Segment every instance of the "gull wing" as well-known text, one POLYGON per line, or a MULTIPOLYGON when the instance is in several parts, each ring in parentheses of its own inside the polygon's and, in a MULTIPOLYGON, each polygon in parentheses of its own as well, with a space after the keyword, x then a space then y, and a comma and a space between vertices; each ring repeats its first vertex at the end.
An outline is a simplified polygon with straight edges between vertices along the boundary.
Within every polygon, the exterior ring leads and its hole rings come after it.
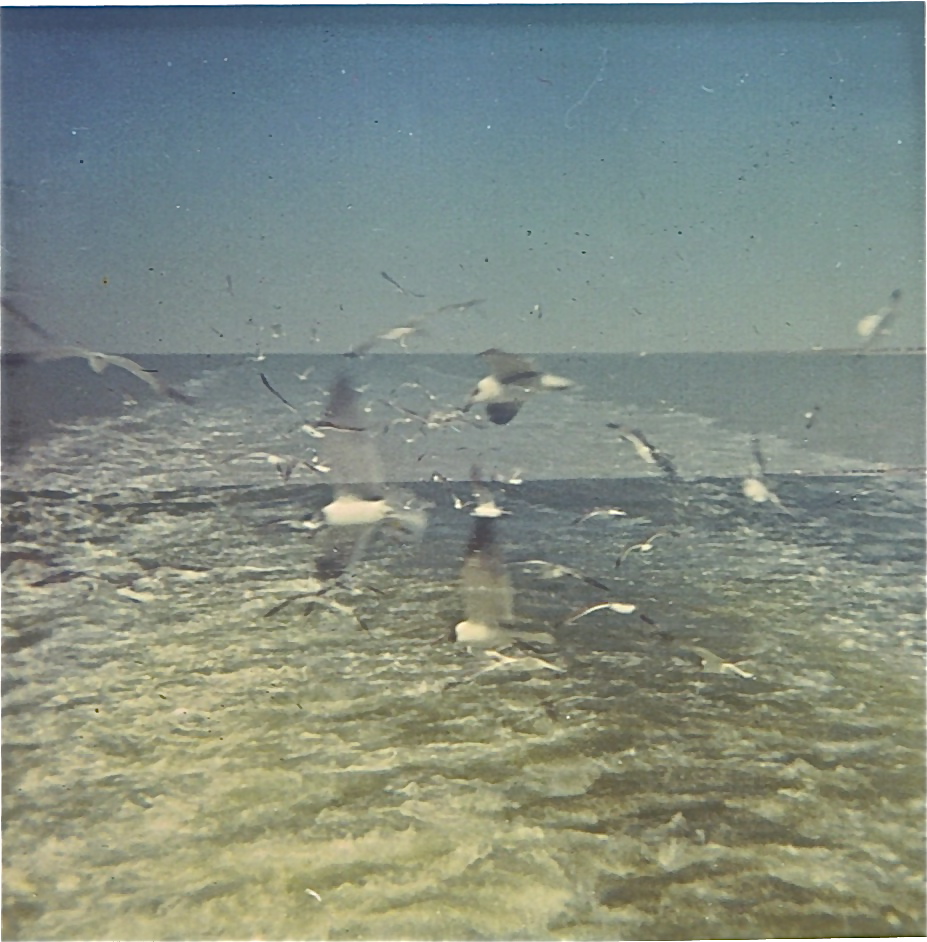
POLYGON ((130 373, 140 379, 161 395, 191 405, 195 400, 165 382, 155 371, 146 369, 135 361, 125 356, 109 354, 93 351, 77 345, 47 346, 35 352, 33 356, 38 362, 71 358, 81 358, 86 360, 95 373, 100 374, 110 365, 130 373))
POLYGON ((520 385, 524 383, 530 383, 541 375, 531 360, 517 355, 510 354, 495 348, 491 348, 478 354, 487 361, 494 376, 502 383, 508 385, 520 385))
POLYGON ((31 318, 18 308, 9 298, 4 296, 0 300, 0 307, 3 313, 7 314, 13 318, 21 325, 47 342, 54 344, 56 341, 53 335, 39 325, 31 318))

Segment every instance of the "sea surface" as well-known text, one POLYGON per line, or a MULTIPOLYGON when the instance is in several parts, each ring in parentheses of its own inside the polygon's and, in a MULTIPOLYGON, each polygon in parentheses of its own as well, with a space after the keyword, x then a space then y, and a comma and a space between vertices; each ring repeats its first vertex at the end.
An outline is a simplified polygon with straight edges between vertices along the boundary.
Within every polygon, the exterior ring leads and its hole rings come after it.
POLYGON ((468 356, 139 357, 195 400, 192 405, 158 399, 134 377, 111 369, 98 376, 82 361, 4 363, 3 702, 4 935, 11 939, 135 938, 542 939, 830 937, 924 935, 924 356, 814 354, 540 356, 541 367, 576 381, 575 389, 532 396, 508 427, 491 426, 477 409, 445 421, 487 370, 468 356), (320 417, 330 383, 345 369, 360 390, 388 477, 429 507, 428 525, 417 541, 384 526, 345 586, 319 594, 311 520, 331 494, 310 424, 320 417), (477 468, 505 514, 497 521, 520 627, 550 633, 552 644, 493 656, 448 642, 449 628, 463 617, 457 583, 472 521, 469 479, 477 468), (675 462, 675 479, 643 461, 607 422, 633 427, 675 462), (746 499, 741 482, 755 474, 754 438, 767 462, 765 481, 779 503, 746 499), (587 576, 547 579, 522 561, 542 558, 587 576), (633 614, 602 610, 567 620, 600 600, 634 604, 633 614))

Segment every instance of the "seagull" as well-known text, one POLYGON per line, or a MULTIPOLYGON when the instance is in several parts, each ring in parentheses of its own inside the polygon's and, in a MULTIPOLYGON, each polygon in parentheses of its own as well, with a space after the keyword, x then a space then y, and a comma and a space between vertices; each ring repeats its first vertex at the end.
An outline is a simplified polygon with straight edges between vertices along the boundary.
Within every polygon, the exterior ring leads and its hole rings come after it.
MULTIPOLYGON (((416 334, 424 331, 424 325, 427 319, 439 314, 452 311, 463 311, 483 302, 481 298, 443 306, 412 319, 403 324, 388 329, 352 347, 344 356, 349 357, 360 357, 366 355, 375 347, 384 342, 397 342, 402 349, 407 349, 406 341, 416 334)), ((380 274, 399 288, 398 283, 384 273, 380 274)), ((417 297, 423 297, 412 292, 402 291, 417 297)))
POLYGON ((700 660, 702 670, 707 673, 730 673, 745 679, 754 679, 756 675, 738 667, 735 663, 726 661, 706 648, 688 645, 682 649, 696 655, 700 660))
POLYGON ((652 551, 653 547, 653 541, 658 537, 663 535, 669 531, 664 530, 659 530, 643 541, 630 545, 624 549, 616 560, 614 568, 618 568, 627 558, 632 552, 637 551, 644 553, 648 553, 652 551))
POLYGON ((619 423, 607 422, 607 427, 617 430, 622 437, 632 444, 638 456, 648 464, 656 465, 667 477, 675 479, 677 475, 677 470, 670 456, 661 452, 647 440, 642 432, 636 429, 632 429, 619 423))
POLYGON ((607 601, 590 605, 580 609, 568 616, 562 623, 562 625, 568 625, 574 623, 586 615, 602 610, 608 610, 620 614, 630 614, 636 611, 636 605, 617 601, 607 601))
POLYGON ((752 449, 755 465, 755 473, 744 478, 741 485, 742 493, 750 500, 756 503, 770 503, 792 516, 794 516, 791 510, 784 506, 779 498, 770 488, 766 482, 766 462, 761 450, 759 438, 755 436, 752 440, 752 449))
POLYGON ((544 390, 565 390, 573 387, 575 383, 567 378, 540 372, 529 359, 491 348, 479 354, 489 363, 491 374, 479 381, 461 410, 465 412, 475 405, 485 403, 487 416, 493 424, 504 425, 511 421, 517 414, 530 394, 544 390))
POLYGON ((597 517, 623 517, 627 516, 627 512, 619 508, 616 507, 612 508, 595 508, 573 521, 573 526, 597 517))
POLYGON ((401 413, 404 417, 391 420, 391 424, 416 421, 421 423, 419 431, 421 435, 430 430, 435 430, 446 427, 451 427, 456 431, 460 431, 454 423, 462 421, 470 424, 474 424, 460 409, 446 410, 432 410, 424 415, 386 399, 380 399, 382 403, 401 413))
POLYGON ((900 303, 902 295, 901 289, 896 289, 890 296, 890 303, 877 311, 860 319, 856 327, 856 332, 863 339, 862 351, 869 349, 880 337, 890 333, 890 328, 900 311, 900 303))
POLYGON ((470 515, 478 518, 495 519, 511 513, 498 506, 491 491, 480 478, 479 469, 474 466, 471 470, 471 486, 475 504, 470 515))
POLYGON ((465 619, 455 625, 452 631, 451 640, 477 647, 489 648, 506 647, 514 641, 514 636, 504 626, 513 621, 513 590, 495 536, 495 521, 492 517, 476 516, 461 573, 460 583, 465 619))
POLYGON ((570 567, 540 559, 529 559, 515 562, 518 566, 537 570, 539 578, 553 580, 565 577, 573 578, 603 591, 610 592, 611 588, 603 583, 591 577, 585 575, 579 571, 570 567))
POLYGON ((503 649, 523 639, 553 643, 553 638, 548 634, 516 632, 507 627, 514 621, 514 593, 496 537, 497 515, 475 514, 469 542, 466 551, 460 579, 460 588, 465 618, 451 629, 450 639, 480 649, 503 649))
POLYGON ((402 495, 388 493, 380 457, 374 438, 366 426, 359 402, 359 394, 345 373, 335 379, 322 419, 314 427, 325 431, 321 446, 322 464, 333 484, 333 499, 320 510, 321 522, 327 525, 318 538, 324 550, 316 562, 317 573, 323 578, 339 577, 346 574, 358 562, 379 525, 385 520, 392 520, 409 532, 421 534, 428 520, 423 510, 401 501, 402 495))
POLYGON ((74 358, 85 358, 93 371, 100 375, 110 365, 124 370, 139 378, 150 386, 160 395, 187 404, 193 404, 195 400, 166 383, 163 379, 156 375, 157 371, 145 369, 138 363, 128 357, 93 351, 77 345, 66 345, 42 348, 33 354, 35 360, 40 362, 44 361, 74 358))
POLYGON ((406 342, 408 338, 423 330, 424 316, 413 319, 405 324, 394 327, 372 337, 353 347, 344 355, 348 357, 361 357, 368 353, 381 342, 397 341, 402 349, 407 349, 406 342))
POLYGON ((241 460, 256 459, 261 459, 274 466, 284 482, 289 480, 293 472, 300 463, 305 463, 311 468, 311 464, 293 456, 285 455, 283 456, 271 453, 262 452, 261 451, 250 453, 240 458, 234 457, 227 459, 229 463, 236 463, 241 460))

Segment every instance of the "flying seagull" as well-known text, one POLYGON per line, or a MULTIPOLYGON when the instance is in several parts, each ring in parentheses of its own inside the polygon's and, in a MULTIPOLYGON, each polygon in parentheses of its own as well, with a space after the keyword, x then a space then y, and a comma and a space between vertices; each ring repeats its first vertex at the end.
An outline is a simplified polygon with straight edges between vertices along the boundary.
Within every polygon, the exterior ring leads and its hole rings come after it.
POLYGON ((333 384, 322 419, 314 426, 324 434, 321 444, 321 457, 333 487, 333 499, 320 509, 320 522, 326 525, 318 538, 323 550, 316 562, 317 573, 323 578, 336 578, 346 574, 360 559, 375 531, 384 520, 392 519, 406 530, 420 535, 426 523, 424 510, 413 506, 398 493, 392 494, 387 487, 379 453, 373 436, 367 427, 359 402, 359 394, 345 374, 340 374, 333 384))
POLYGON ((745 477, 742 481, 741 489, 745 497, 756 503, 770 503, 792 516, 794 516, 791 510, 784 506, 779 498, 767 484, 766 475, 766 462, 761 450, 759 438, 754 436, 751 443, 755 467, 754 473, 745 477))
POLYGON ((575 385, 570 379, 539 371, 529 359, 491 348, 480 354, 488 363, 492 372, 477 383, 462 411, 466 412, 474 405, 485 404, 487 416, 493 424, 504 425, 511 421, 517 414, 530 394, 545 390, 563 390, 571 388, 575 385))
POLYGON ((636 611, 636 605, 617 601, 607 601, 586 606, 574 612, 565 619, 561 624, 568 625, 573 623, 585 616, 600 610, 606 610, 621 614, 630 614, 636 611))
POLYGON ((474 519, 460 578, 460 587, 465 619, 453 626, 450 639, 473 647, 487 649, 504 648, 523 638, 549 643, 554 640, 548 635, 541 633, 520 633, 508 628, 514 620, 514 594, 497 538, 496 528, 501 511, 486 511, 490 504, 495 507, 487 488, 479 480, 473 480, 477 509, 470 514, 474 519))
POLYGON ((754 679, 756 675, 741 668, 734 662, 726 661, 706 648, 698 646, 688 645, 681 649, 695 654, 699 661, 704 672, 718 674, 729 673, 745 679, 754 679))
POLYGON ((505 647, 512 643, 514 636, 504 626, 513 621, 513 590, 496 539, 494 517, 476 516, 474 522, 460 577, 460 586, 465 619, 452 628, 452 640, 477 647, 490 648, 505 647))
MULTIPOLYGON (((364 356, 377 346, 385 342, 398 342, 400 348, 407 349, 406 344, 407 340, 418 332, 423 332, 426 320, 439 314, 455 311, 461 312, 482 303, 482 299, 473 299, 463 302, 449 304, 427 312, 404 323, 388 329, 369 338, 353 346, 344 356, 354 358, 364 356)), ((381 273, 386 280, 399 287, 397 283, 385 273, 381 273)))
POLYGON ((652 551, 653 547, 653 541, 667 532, 666 530, 658 530, 648 538, 640 542, 630 545, 623 549, 615 563, 615 568, 620 567, 632 552, 648 553, 652 551))
POLYGON ((519 560, 515 564, 523 568, 531 569, 537 572, 540 579, 554 580, 566 577, 578 580, 603 591, 610 592, 611 588, 600 581, 585 575, 574 568, 540 559, 519 560))
POLYGON ((863 351, 868 350, 881 337, 889 333, 892 325, 900 312, 900 305, 902 294, 901 289, 897 289, 891 293, 889 305, 881 307, 878 311, 862 318, 857 324, 856 330, 863 342, 861 349, 863 351))
POLYGON ((127 371, 149 385, 160 395, 187 404, 193 404, 195 400, 168 384, 157 375, 157 371, 147 369, 128 357, 97 352, 75 345, 43 347, 32 355, 36 361, 43 361, 76 358, 86 359, 92 370, 100 375, 109 365, 127 371))
POLYGON ((415 334, 423 330, 424 317, 417 317, 402 325, 397 326, 375 335, 367 340, 357 344, 344 354, 347 357, 359 357, 368 353, 381 342, 397 342, 402 349, 407 349, 406 341, 415 334))
POLYGON ((670 456, 661 452, 645 438, 644 434, 639 430, 630 428, 619 423, 607 422, 607 427, 617 430, 623 439, 631 443, 639 457, 647 463, 655 465, 668 477, 674 480, 677 476, 677 470, 670 456))
POLYGON ((597 517, 623 517, 627 516, 627 512, 617 507, 605 507, 601 508, 595 508, 572 521, 573 525, 576 525, 597 517))
POLYGON ((60 344, 54 336, 22 311, 6 296, 0 299, 0 309, 42 340, 45 345, 27 355, 38 362, 72 358, 84 358, 96 374, 100 374, 109 366, 120 368, 134 375, 150 386, 160 395, 191 405, 195 400, 171 386, 158 376, 154 370, 147 370, 135 361, 127 357, 92 351, 87 348, 77 345, 60 344))

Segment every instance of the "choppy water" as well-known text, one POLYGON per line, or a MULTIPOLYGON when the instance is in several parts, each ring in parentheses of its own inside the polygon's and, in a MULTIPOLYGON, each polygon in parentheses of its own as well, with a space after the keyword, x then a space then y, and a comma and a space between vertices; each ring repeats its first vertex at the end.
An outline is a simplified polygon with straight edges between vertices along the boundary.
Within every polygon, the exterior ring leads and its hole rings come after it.
MULTIPOLYGON (((285 483, 256 451, 311 453, 314 442, 258 383, 251 365, 208 375, 187 387, 201 399, 194 408, 146 400, 115 415, 78 420, 23 449, 4 468, 4 918, 9 938, 620 938, 911 935, 924 934, 924 805, 923 482, 918 474, 855 474, 861 459, 769 432, 762 439, 785 511, 745 501, 739 483, 749 466, 749 433, 696 412, 611 402, 604 386, 535 399, 508 428, 415 430, 414 423, 394 425, 380 438, 388 468, 435 505, 421 543, 402 543, 384 531, 371 546, 352 591, 337 596, 357 617, 297 600, 269 617, 276 604, 312 589, 313 534, 299 524, 328 499, 324 480, 302 467, 285 483), (461 614, 456 584, 471 519, 451 502, 466 486, 428 483, 432 470, 463 481, 473 461, 521 484, 499 484, 500 524, 522 624, 553 633, 557 643, 539 652, 558 672, 526 659, 500 665, 444 641, 461 614), (604 420, 628 417, 677 458, 682 480, 667 482, 603 432, 604 420), (516 561, 539 556, 576 567, 615 589, 609 595, 578 580, 544 581, 516 561), (566 615, 604 596, 633 602, 651 621, 602 611, 565 626, 566 615), (634 552, 615 570, 618 552, 664 528, 650 552, 634 552), (628 516, 576 520, 596 506, 620 506, 628 516)), ((375 416, 397 414, 381 402, 407 376, 422 381, 435 400, 410 387, 395 393, 410 409, 460 404, 460 378, 398 359, 389 368, 363 363, 375 416)), ((321 361, 300 402, 314 418, 312 382, 330 378, 321 361)))

